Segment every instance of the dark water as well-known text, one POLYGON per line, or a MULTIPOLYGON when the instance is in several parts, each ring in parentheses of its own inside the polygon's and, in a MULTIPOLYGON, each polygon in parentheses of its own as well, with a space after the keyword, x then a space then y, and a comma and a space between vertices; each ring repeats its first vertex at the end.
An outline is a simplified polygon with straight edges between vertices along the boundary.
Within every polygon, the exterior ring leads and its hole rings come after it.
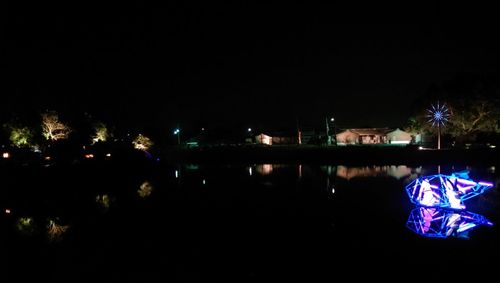
POLYGON ((495 167, 462 167, 442 166, 438 169, 443 173, 469 169, 471 178, 493 182, 496 186, 484 194, 467 202, 468 211, 483 215, 495 224, 491 227, 480 226, 470 230, 467 235, 443 239, 427 238, 416 234, 405 226, 413 207, 403 187, 418 176, 437 173, 438 167, 375 166, 361 167, 271 164, 212 166, 194 164, 146 169, 93 167, 63 169, 49 168, 3 170, 1 195, 3 243, 7 265, 6 282, 23 282, 33 279, 46 282, 223 282, 257 282, 272 280, 279 282, 323 281, 348 276, 349 281, 360 278, 398 279, 395 269, 409 277, 414 274, 428 278, 461 278, 465 271, 487 276, 497 265, 497 259, 500 255, 500 192, 497 188, 500 177, 495 167))

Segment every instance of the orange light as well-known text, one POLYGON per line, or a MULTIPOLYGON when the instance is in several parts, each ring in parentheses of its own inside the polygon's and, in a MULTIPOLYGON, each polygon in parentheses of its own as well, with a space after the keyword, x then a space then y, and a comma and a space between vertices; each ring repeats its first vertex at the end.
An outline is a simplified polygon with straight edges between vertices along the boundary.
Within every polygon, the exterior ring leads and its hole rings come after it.
POLYGON ((2 155, 3 158, 6 159, 10 158, 10 154, 7 152, 3 152, 2 155))
POLYGON ((94 158, 94 155, 92 154, 87 154, 86 153, 85 158, 89 159, 94 158))
POLYGON ((11 214, 11 210, 9 209, 5 209, 5 213, 7 214, 11 214))

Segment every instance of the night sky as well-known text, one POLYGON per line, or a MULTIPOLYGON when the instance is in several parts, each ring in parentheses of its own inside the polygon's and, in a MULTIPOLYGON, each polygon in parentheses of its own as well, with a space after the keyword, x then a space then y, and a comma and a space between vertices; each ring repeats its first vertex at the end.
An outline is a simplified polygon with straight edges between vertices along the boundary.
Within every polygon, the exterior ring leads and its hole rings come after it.
POLYGON ((405 123, 414 100, 425 93, 432 83, 441 83, 452 78, 458 73, 497 73, 499 43, 493 26, 467 23, 426 24, 345 24, 331 23, 335 16, 342 14, 342 10, 331 11, 316 7, 223 3, 187 4, 181 1, 167 1, 163 6, 149 6, 141 3, 100 6, 70 4, 63 6, 44 3, 27 11, 20 7, 2 8, 1 54, 4 73, 1 89, 5 113, 29 114, 40 109, 51 109, 75 113, 90 112, 100 119, 160 129, 168 129, 179 123, 187 128, 210 126, 294 127, 297 116, 303 124, 320 125, 326 115, 335 117, 339 127, 400 126, 405 123))

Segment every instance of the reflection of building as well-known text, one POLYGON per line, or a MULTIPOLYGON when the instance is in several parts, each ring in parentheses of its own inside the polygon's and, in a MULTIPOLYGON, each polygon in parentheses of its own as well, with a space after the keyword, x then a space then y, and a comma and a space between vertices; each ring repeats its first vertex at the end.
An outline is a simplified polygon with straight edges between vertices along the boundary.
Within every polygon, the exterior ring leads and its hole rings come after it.
POLYGON ((337 176, 349 180, 352 178, 359 177, 367 177, 386 176, 390 176, 399 179, 406 177, 411 175, 411 168, 403 165, 399 166, 377 166, 355 167, 348 167, 339 165, 337 168, 337 176))
POLYGON ((357 129, 348 129, 336 135, 338 145, 359 144, 409 144, 412 140, 412 135, 399 129, 392 130, 388 128, 359 128, 357 129))
POLYGON ((256 166, 256 170, 259 174, 264 175, 268 175, 272 173, 273 171, 273 164, 259 164, 257 165, 256 166))

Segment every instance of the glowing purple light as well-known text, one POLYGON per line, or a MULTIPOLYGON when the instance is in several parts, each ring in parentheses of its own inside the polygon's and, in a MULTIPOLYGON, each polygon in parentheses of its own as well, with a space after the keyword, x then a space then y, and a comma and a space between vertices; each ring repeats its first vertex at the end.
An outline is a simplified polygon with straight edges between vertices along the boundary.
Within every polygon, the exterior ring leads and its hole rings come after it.
POLYGON ((433 207, 417 207, 411 211, 411 212, 406 225, 409 229, 420 235, 427 237, 440 238, 446 238, 451 236, 460 237, 467 237, 466 232, 477 226, 483 225, 492 226, 493 224, 487 219, 484 216, 465 211, 459 211, 433 207))
POLYGON ((488 182, 476 182, 470 179, 466 173, 455 173, 451 175, 442 175, 442 174, 420 177, 405 187, 411 201, 416 204, 431 207, 439 207, 457 209, 464 209, 465 205, 462 203, 466 200, 481 194, 492 187, 493 187, 493 184, 488 182))
POLYGON ((427 116, 429 118, 428 122, 432 123, 433 126, 444 126, 447 121, 448 123, 448 121, 450 114, 448 108, 443 104, 439 104, 439 102, 438 101, 436 105, 431 105, 431 108, 427 110, 429 112, 427 116))

